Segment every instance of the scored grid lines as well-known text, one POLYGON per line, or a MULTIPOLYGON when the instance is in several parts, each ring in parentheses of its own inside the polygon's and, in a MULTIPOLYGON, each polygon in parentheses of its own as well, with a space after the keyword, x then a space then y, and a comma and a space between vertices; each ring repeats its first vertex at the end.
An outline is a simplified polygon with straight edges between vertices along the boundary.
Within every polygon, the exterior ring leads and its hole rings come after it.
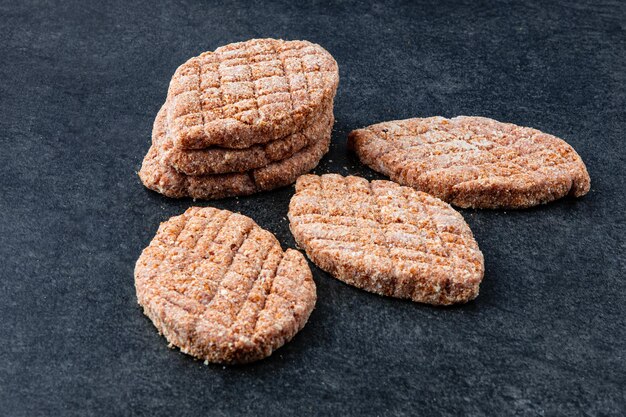
POLYGON ((354 131, 350 135, 350 142, 363 162, 402 183, 430 193, 462 207, 525 207, 553 200, 570 193, 576 196, 584 195, 589 190, 589 178, 582 160, 569 145, 560 139, 533 129, 502 123, 489 119, 470 117, 460 117, 448 120, 441 118, 411 119, 382 123, 354 131))
POLYGON ((309 269, 300 253, 292 251, 299 264, 282 271, 282 279, 289 279, 295 286, 282 287, 277 297, 286 301, 271 304, 272 311, 265 312, 268 297, 274 287, 274 279, 285 255, 275 237, 244 216, 235 216, 229 212, 209 208, 201 209, 191 208, 183 215, 172 219, 160 229, 148 248, 143 252, 137 264, 135 276, 138 299, 145 312, 169 341, 185 352, 213 362, 244 363, 265 357, 288 340, 304 325, 315 303, 315 287, 309 269), (199 286, 204 279, 197 276, 201 262, 218 269, 219 284, 210 288, 199 286), (220 248, 213 248, 215 259, 207 260, 193 244, 196 230, 202 241, 211 240, 220 248), (190 291, 175 289, 176 276, 191 284, 190 291), (213 296, 205 305, 194 298, 203 291, 213 296), (184 230, 183 242, 176 243, 170 236, 180 236, 184 230), (274 323, 266 321, 278 313, 282 319, 274 323), (266 319, 262 324, 257 323, 263 313, 266 319), (263 337, 257 338, 255 331, 262 331, 263 337))
MULTIPOLYGON (((215 232, 210 234, 210 238, 207 234, 207 246, 214 244, 215 240, 232 216, 232 213, 228 213, 220 223, 218 227, 213 230, 211 229, 207 229, 207 232, 215 232)), ((212 254, 208 253, 205 253, 201 255, 203 259, 207 259, 212 254)), ((199 245, 193 249, 197 250, 199 245)), ((198 243, 201 241, 199 239, 198 243)))
MULTIPOLYGON (((246 67, 247 71, 247 72, 250 76, 248 81, 249 81, 252 89, 252 93, 254 100, 254 110, 258 117, 259 115, 260 117, 259 95, 258 97, 256 83, 257 81, 253 79, 252 69, 248 66, 246 67)), ((241 114, 248 110, 243 110, 238 114, 241 114)))
MULTIPOLYGON (((277 51, 275 52, 280 58, 282 75, 263 76, 255 80, 249 65, 246 67, 251 75, 250 79, 225 82, 221 82, 223 78, 222 67, 231 68, 223 63, 219 64, 216 71, 218 78, 218 89, 220 93, 220 105, 213 109, 219 108, 223 117, 232 117, 236 118, 243 113, 253 110, 260 114, 260 109, 266 105, 259 105, 259 99, 265 97, 275 94, 277 92, 270 92, 263 94, 257 94, 256 89, 256 82, 271 79, 277 77, 286 78, 290 96, 290 107, 294 111, 293 93, 301 91, 305 92, 310 102, 311 98, 311 91, 317 90, 311 88, 307 75, 315 71, 306 71, 302 61, 305 57, 314 55, 306 55, 298 58, 305 85, 302 89, 294 90, 285 67, 285 59, 277 51), (224 98, 222 87, 228 84, 239 83, 247 82, 253 90, 253 99, 255 103, 255 108, 246 108, 238 112, 226 115, 224 109, 240 102, 239 100, 232 103, 228 103, 224 98)), ((199 96, 201 99, 205 98, 201 82, 198 83, 199 96)), ((200 76, 207 74, 203 69, 199 69, 200 76)), ((197 114, 197 113, 180 114, 180 117, 197 114)), ((204 68, 201 58, 199 68, 204 68)), ((201 113, 207 112, 203 108, 201 102, 201 113)), ((202 119, 204 125, 204 113, 202 119)), ((248 100, 247 98, 240 101, 248 100)))
MULTIPOLYGON (((338 206, 346 209, 340 214, 330 213, 329 203, 338 199, 337 195, 343 195, 340 191, 335 194, 328 193, 336 191, 337 181, 342 185, 348 195, 356 190, 347 187, 345 181, 335 179, 335 184, 329 184, 330 180, 326 181, 327 176, 322 176, 321 187, 316 196, 323 207, 323 214, 317 215, 315 219, 306 220, 306 214, 296 214, 292 215, 293 222, 299 227, 311 227, 320 231, 312 235, 305 232, 305 239, 312 241, 326 241, 340 243, 359 243, 365 233, 371 235, 380 231, 384 237, 384 244, 378 244, 374 242, 368 242, 370 246, 386 251, 388 258, 394 257, 398 259, 413 260, 411 257, 393 256, 390 251, 393 248, 407 249, 422 254, 425 258, 432 257, 444 259, 452 259, 451 251, 446 242, 439 237, 436 222, 433 217, 431 209, 437 206, 429 204, 427 200, 420 200, 423 218, 428 222, 430 231, 435 232, 433 237, 403 231, 404 235, 414 243, 408 242, 404 244, 391 239, 388 234, 388 226, 394 224, 385 220, 379 215, 385 208, 396 208, 404 210, 411 214, 408 224, 419 229, 419 225, 413 222, 413 216, 418 215, 410 206, 409 194, 413 191, 409 189, 402 190, 402 194, 395 194, 393 200, 383 198, 384 189, 380 187, 373 187, 370 181, 369 186, 370 204, 373 212, 377 215, 375 220, 379 227, 360 224, 355 225, 343 224, 334 221, 334 219, 347 219, 372 221, 371 218, 361 217, 351 212, 349 204, 337 204, 333 206, 335 210, 338 206), (334 233, 340 233, 342 238, 322 237, 320 235, 330 235, 334 233), (347 232, 338 232, 337 225, 346 228, 347 232), (431 250, 424 250, 420 247, 428 247, 434 245, 431 250), (443 250, 446 256, 436 255, 443 250), (397 198, 403 199, 399 202, 397 198), (348 232, 354 230, 353 234, 348 232), (419 243, 418 247, 414 246, 419 243)), ((463 249, 472 249, 463 238, 463 249)), ((468 237, 458 233, 446 232, 465 238, 468 237)))
MULTIPOLYGON (((279 263, 266 300, 265 299, 264 309, 260 311, 254 331, 254 335, 265 338, 266 334, 263 329, 259 329, 260 324, 274 326, 279 323, 288 328, 294 328, 308 313, 302 309, 302 305, 297 300, 303 296, 305 289, 300 283, 304 275, 311 274, 305 260, 299 252, 292 250, 288 250, 282 255, 279 263), (272 316, 267 317, 264 313, 272 313, 272 316), (263 322, 259 319, 265 315, 263 322)), ((288 333, 284 333, 282 338, 289 338, 292 336, 288 333)))
MULTIPOLYGON (((253 288, 256 281, 258 281, 265 261, 271 252, 272 245, 266 245, 268 239, 264 239, 262 246, 263 250, 254 252, 251 259, 248 254, 242 254, 242 250, 245 246, 245 238, 244 241, 233 258, 233 262, 224 274, 224 278, 215 293, 215 297, 219 297, 220 293, 220 288, 224 287, 226 280, 232 278, 229 273, 233 274, 239 291, 241 284, 246 286, 243 294, 237 293, 234 298, 230 295, 232 288, 228 288, 227 302, 230 308, 227 315, 230 321, 227 327, 232 328, 236 325, 237 317, 244 306, 253 288), (257 262, 258 266, 254 268, 255 270, 251 272, 247 269, 257 262), (244 267, 244 271, 237 271, 237 267, 238 263, 244 267)), ((252 229, 246 238, 249 244, 252 241, 249 236, 260 229, 252 229)))
MULTIPOLYGON (((440 244, 447 252, 447 258, 453 260, 453 262, 457 262, 461 261, 461 264, 466 264, 465 267, 469 269, 474 269, 475 265, 464 257, 459 255, 459 253, 462 253, 468 250, 474 252, 477 248, 473 248, 468 245, 465 245, 465 239, 463 239, 463 245, 455 244, 455 246, 462 246, 462 250, 456 250, 455 248, 451 248, 449 242, 446 240, 441 238, 440 233, 438 228, 436 224, 435 217, 436 214, 433 209, 434 206, 425 204, 424 209, 427 213, 430 221, 438 232, 436 235, 438 240, 440 244)), ((455 235, 462 237, 466 237, 459 234, 455 235)))
MULTIPOLYGON (((414 261, 421 257, 430 260, 449 260, 453 257, 449 254, 449 250, 441 244, 441 248, 446 249, 447 255, 445 256, 438 255, 435 253, 425 251, 420 249, 416 249, 408 247, 404 247, 392 246, 388 244, 383 244, 369 243, 369 247, 383 250, 387 252, 390 259, 393 257, 394 260, 403 260, 414 261), (409 255, 405 256, 401 254, 397 254, 392 256, 390 250, 391 248, 396 249, 405 249, 413 253, 413 256, 409 255)), ((330 242, 340 244, 357 244, 361 242, 357 241, 348 241, 330 238, 310 238, 310 242, 330 242)))
MULTIPOLYGON (((381 214, 379 197, 376 192, 371 182, 368 182, 368 198, 367 200, 371 205, 368 211, 372 213, 376 222, 382 225, 380 232, 382 233, 384 252, 387 259, 393 259, 392 251, 388 244, 389 244, 387 233, 385 229, 385 223, 381 214)), ((388 277, 390 285, 395 288, 398 282, 398 276, 395 275, 388 277)), ((373 242, 369 242, 369 248, 378 246, 373 242)), ((393 269, 395 269, 397 265, 393 264, 393 269)), ((381 286, 379 282, 377 286, 381 286)))
POLYGON ((311 92, 312 90, 309 81, 308 73, 305 69, 304 66, 303 59, 300 59, 299 61, 301 72, 302 72, 305 85, 304 91, 306 92, 308 101, 311 101, 311 92))
POLYGON ((201 120, 202 122, 202 126, 206 125, 205 124, 205 115, 204 104, 205 100, 203 91, 202 87, 203 67, 203 62, 201 58, 198 58, 198 92, 199 102, 201 120))
MULTIPOLYGON (((247 304, 251 294, 257 284, 261 285, 263 288, 269 284, 258 279, 253 282, 244 298, 236 314, 234 315, 235 319, 231 327, 235 327, 239 324, 241 324, 240 315, 247 304)), ((254 329, 258 320, 258 316, 263 309, 268 296, 270 292, 263 290, 262 304, 256 313, 255 318, 250 327, 254 329)), ((266 264, 270 258, 275 245, 269 248, 262 262, 260 270, 258 275, 260 276, 262 273, 266 264)), ((276 264, 269 276, 270 282, 269 286, 270 288, 281 260, 283 256, 281 250, 281 255, 279 260, 276 264)))
MULTIPOLYGON (((180 216, 174 220, 179 221, 183 222, 182 223, 182 227, 181 225, 176 235, 172 240, 174 243, 178 241, 178 239, 186 227, 187 219, 185 216, 180 216)), ((170 226, 168 225, 163 225, 166 226, 170 226)))
MULTIPOLYGON (((406 153, 404 162, 413 162, 424 161, 424 157, 415 155, 415 151, 425 149, 438 144, 442 144, 454 140, 460 140, 465 141, 472 147, 471 149, 459 148, 452 148, 448 151, 435 154, 426 154, 430 158, 434 157, 441 158, 445 158, 453 155, 457 156, 478 151, 483 152, 493 159, 492 161, 487 161, 476 164, 467 164, 473 168, 479 168, 501 162, 505 162, 513 164, 521 171, 530 175, 537 169, 530 169, 519 164, 515 161, 521 158, 534 156, 548 150, 548 148, 541 148, 528 154, 524 154, 522 149, 514 149, 515 141, 505 145, 498 144, 495 142, 491 142, 495 147, 508 149, 518 154, 512 159, 503 159, 499 156, 493 153, 490 148, 471 142, 462 135, 457 135, 457 137, 442 137, 441 141, 422 143, 407 143, 402 139, 407 138, 414 138, 418 135, 426 134, 430 132, 438 132, 429 125, 427 131, 412 135, 409 134, 399 135, 388 142, 394 145, 384 153, 377 157, 382 158, 388 154, 399 150, 407 152, 406 153)), ((422 173, 425 175, 435 170, 450 168, 454 165, 458 166, 458 161, 453 161, 446 163, 438 163, 422 173)), ((494 175, 488 172, 476 178, 479 179, 494 175)), ((565 165, 571 162, 561 157, 561 165, 565 165)), ((401 125, 395 124, 398 129, 403 129, 401 125)), ((532 135, 527 138, 534 139, 532 135)))
MULTIPOLYGON (((232 134, 238 135, 236 142, 230 142, 233 148, 243 148, 255 143, 278 138, 297 131, 312 113, 316 112, 325 100, 334 95, 338 79, 337 66, 331 56, 319 46, 300 41, 253 40, 244 43, 218 48, 215 52, 202 54, 198 57, 201 77, 213 71, 219 80, 218 93, 220 97, 218 106, 213 104, 209 115, 204 105, 196 106, 190 103, 191 98, 184 94, 189 91, 189 86, 184 86, 185 66, 191 65, 191 59, 179 69, 171 81, 179 87, 171 90, 167 100, 173 102, 173 132, 177 143, 184 147, 200 148, 216 144, 226 145, 232 134), (283 97, 271 85, 265 93, 259 94, 255 83, 274 77, 283 80, 288 89, 283 97), (293 74, 301 74, 305 82, 295 90, 291 82, 291 72, 286 70, 285 63, 287 59, 299 62, 299 70, 293 74), (218 64, 216 69, 209 71, 204 63, 210 59, 218 64), (228 54, 232 48, 238 48, 245 52, 244 56, 228 54), (316 59, 315 65, 304 66, 304 59, 316 59), (255 50, 253 45, 265 45, 262 51, 255 50), (309 76, 318 77, 313 85, 309 83, 309 76), (232 95, 225 96, 228 86, 232 86, 232 95), (266 103, 261 103, 261 98, 273 95, 266 103), (309 89, 321 91, 314 97, 309 89), (262 112, 266 106, 272 106, 272 111, 262 112), (258 71, 252 71, 252 65, 260 65, 258 71), (237 65, 246 69, 229 70, 237 65), (226 82, 223 78, 228 74, 232 75, 226 82), (203 125, 203 130, 190 129, 203 125), (219 131, 221 122, 225 131, 219 131)), ((197 97, 204 102, 206 94, 202 81, 192 88, 199 89, 197 97)))
POLYGON ((257 326, 259 325, 259 319, 267 304, 270 295, 273 294, 274 284, 278 275, 278 270, 279 272, 280 267, 284 260, 284 251, 280 257, 279 261, 277 263, 272 276, 271 277, 271 282, 268 286, 267 292, 264 291, 264 295, 262 307, 258 311, 255 315, 255 317, 252 327, 251 325, 252 331, 250 332, 254 335, 258 334, 257 326))
MULTIPOLYGON (((186 248, 192 252, 196 250, 196 245, 204 235, 212 230, 215 231, 211 240, 215 239, 226 223, 231 216, 232 212, 228 214, 219 227, 213 229, 212 226, 215 226, 216 216, 221 214, 220 212, 212 211, 210 212, 214 215, 210 217, 204 216, 193 216, 191 217, 184 215, 178 217, 183 221, 183 225, 174 241, 177 246, 180 245, 179 238, 187 232, 187 226, 195 219, 199 217, 209 221, 205 225, 204 232, 199 234, 196 244, 186 248)), ((182 303, 177 303, 171 300, 169 301, 189 312, 193 312, 196 310, 205 311, 206 307, 200 300, 191 298, 185 293, 189 288, 193 288, 198 284, 203 285, 206 289, 207 280, 198 281, 196 277, 192 276, 190 280, 184 285, 184 293, 177 287, 170 287, 171 291, 176 293, 187 300, 193 303, 194 309, 191 310, 182 303)), ((168 278, 167 276, 161 276, 161 283, 168 278)), ((174 262, 173 258, 170 262, 174 262)))
POLYGON ((270 276, 270 281, 267 287, 268 287, 267 291, 263 291, 263 302, 258 310, 254 316, 254 320, 251 325, 252 331, 250 332, 254 335, 258 334, 257 333, 257 327, 259 323, 259 317, 261 316, 261 312, 265 309, 265 305, 267 304, 267 300, 271 293, 274 286, 274 281, 278 272, 278 268, 280 268, 280 265, 285 257, 285 253, 282 252, 278 261, 275 268, 270 276))
POLYGON ((298 244, 304 248, 311 259, 319 266, 341 280, 372 292, 434 304, 448 304, 468 301, 476 296, 483 271, 482 255, 469 229, 460 215, 449 206, 426 194, 386 181, 368 181, 354 177, 342 177, 333 173, 318 177, 310 175, 301 177, 296 186, 296 193, 292 199, 289 213, 290 227, 298 244))
MULTIPOLYGON (((417 248, 411 248, 412 251, 421 254, 426 258, 432 258, 433 260, 442 259, 450 259, 450 253, 444 245, 438 235, 438 231, 434 220, 426 208, 429 204, 424 201, 420 201, 419 213, 415 213, 411 206, 411 202, 406 197, 404 191, 409 191, 394 187, 389 187, 393 192, 393 200, 386 199, 389 202, 386 207, 391 207, 394 202, 393 207, 407 211, 413 215, 418 214, 420 217, 426 214, 426 221, 429 227, 426 232, 435 232, 433 237, 412 235, 420 246, 417 248), (444 250, 445 256, 438 255, 442 248, 444 250), (426 250, 422 249, 422 245, 430 249, 426 250)), ((389 248, 390 256, 392 253, 392 248, 397 248, 397 244, 390 242, 387 234, 385 234, 387 240, 386 244, 389 248)), ((411 260, 410 256, 409 258, 397 253, 390 257, 402 260, 411 260)), ((418 227, 414 223, 409 220, 409 224, 418 227)), ((391 223, 385 222, 382 226, 387 226, 391 223)))
POLYGON ((279 57, 281 64, 282 77, 286 78, 290 99, 290 105, 291 111, 290 116, 293 122, 294 105, 293 98, 291 80, 287 73, 285 65, 285 60, 282 54, 282 50, 281 52, 277 51, 275 44, 272 44, 273 53, 279 57))
POLYGON ((254 227, 254 225, 250 222, 245 228, 238 231, 238 237, 241 236, 240 241, 234 244, 232 242, 228 248, 225 244, 221 248, 233 253, 229 258, 226 265, 222 267, 221 274, 221 278, 217 285, 216 290, 210 296, 210 300, 207 306, 207 311, 210 309, 215 298, 220 292, 225 279, 228 275, 233 265, 237 260, 240 253, 240 250, 244 245, 254 227))

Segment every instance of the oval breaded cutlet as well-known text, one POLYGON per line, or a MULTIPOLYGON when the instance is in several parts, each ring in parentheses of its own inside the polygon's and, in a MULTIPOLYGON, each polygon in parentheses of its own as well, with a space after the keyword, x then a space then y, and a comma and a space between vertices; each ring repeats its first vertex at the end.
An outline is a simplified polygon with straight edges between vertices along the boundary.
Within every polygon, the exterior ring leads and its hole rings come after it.
POLYGON ((288 41, 273 39, 254 39, 243 42, 230 44, 192 58, 178 68, 172 78, 168 92, 168 121, 175 148, 199 149, 214 146, 233 148, 247 148, 254 144, 268 142, 300 131, 323 106, 334 97, 339 81, 338 66, 332 56, 322 47, 307 41, 288 41))
POLYGON ((266 357, 289 340, 305 325, 316 301, 316 288, 306 261, 300 252, 290 249, 283 251, 279 243, 271 233, 262 229, 248 217, 225 210, 192 207, 183 214, 172 218, 162 224, 150 244, 142 253, 135 266, 135 283, 138 300, 145 313, 169 342, 183 352, 210 362, 230 364, 251 362, 266 357))
POLYGON ((488 118, 459 116, 451 119, 441 117, 419 118, 386 122, 353 131, 349 136, 349 146, 356 151, 361 161, 373 169, 388 176, 394 181, 431 194, 458 207, 489 208, 524 208, 552 201, 568 195, 580 197, 590 190, 590 179, 583 161, 571 146, 559 138, 534 129, 496 121, 488 118))
POLYGON ((295 194, 290 201, 289 214, 290 228, 296 241, 314 263, 340 280, 371 292, 436 305, 444 305, 467 302, 477 297, 484 270, 483 256, 468 226, 461 215, 446 203, 425 193, 387 181, 368 181, 359 177, 328 174, 322 176, 304 175, 297 180, 295 194))

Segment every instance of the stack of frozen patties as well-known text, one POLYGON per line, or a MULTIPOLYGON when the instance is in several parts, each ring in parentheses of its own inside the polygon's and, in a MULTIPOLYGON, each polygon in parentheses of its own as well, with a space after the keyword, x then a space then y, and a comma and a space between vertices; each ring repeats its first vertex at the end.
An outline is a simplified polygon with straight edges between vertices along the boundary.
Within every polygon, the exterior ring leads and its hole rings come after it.
POLYGON ((153 126, 152 145, 144 159, 139 175, 145 186, 169 197, 187 197, 211 199, 250 194, 292 184, 299 176, 312 170, 328 150, 334 121, 333 102, 339 80, 337 64, 331 55, 320 46, 306 41, 287 41, 271 39, 255 39, 249 41, 231 44, 190 59, 177 69, 171 81, 166 102, 159 111, 153 126))

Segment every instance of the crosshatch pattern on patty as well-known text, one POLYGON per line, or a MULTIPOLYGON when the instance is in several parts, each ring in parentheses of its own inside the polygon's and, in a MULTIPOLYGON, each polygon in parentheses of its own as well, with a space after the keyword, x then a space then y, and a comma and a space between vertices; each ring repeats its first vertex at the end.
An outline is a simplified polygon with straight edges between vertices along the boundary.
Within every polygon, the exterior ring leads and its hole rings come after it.
POLYGON ((320 176, 308 175, 300 177, 296 184, 296 190, 289 207, 290 228, 296 240, 314 263, 343 281, 372 292, 434 304, 449 304, 467 301, 476 297, 483 274, 483 257, 471 231, 461 215, 444 202, 427 194, 387 181, 369 181, 355 176, 343 177, 334 173, 320 176))
POLYGON ((419 118, 380 123, 351 132, 348 145, 355 150, 362 162, 397 182, 429 193, 460 207, 493 208, 503 207, 523 208, 551 201, 569 195, 580 197, 589 191, 590 181, 585 165, 573 148, 561 139, 534 129, 501 122, 486 118, 461 116, 450 119, 441 117, 419 118))
POLYGON ((334 97, 338 83, 338 67, 331 55, 320 46, 306 41, 286 41, 271 39, 256 39, 227 45, 193 58, 178 68, 171 81, 168 93, 168 100, 171 104, 168 114, 175 145, 181 148, 201 148, 213 145, 234 148, 242 148, 280 138, 300 130, 311 114, 319 110, 325 101, 334 97))
POLYGON ((183 214, 162 223, 150 245, 145 249, 137 262, 135 276, 138 299, 146 314, 165 337, 184 352, 211 362, 236 363, 249 362, 267 356, 294 336, 305 324, 314 306, 316 298, 315 284, 305 259, 299 252, 292 250, 283 251, 279 243, 271 233, 262 229, 248 217, 225 210, 192 207, 183 214))

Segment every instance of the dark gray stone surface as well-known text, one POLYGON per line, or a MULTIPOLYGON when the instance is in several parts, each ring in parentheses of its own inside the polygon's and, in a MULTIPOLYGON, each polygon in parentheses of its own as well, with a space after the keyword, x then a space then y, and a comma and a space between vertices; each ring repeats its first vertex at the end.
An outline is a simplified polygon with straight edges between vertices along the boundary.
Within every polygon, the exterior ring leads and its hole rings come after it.
MULTIPOLYGON (((444 4, 434 1, 414 3, 317 2, 299 7, 292 1, 257 3, 179 1, 174 3, 82 1, 1 1, 0 6, 0 178, 0 416, 69 415, 415 415, 440 416, 473 415, 620 416, 626 414, 625 250, 626 10, 625 2, 462 2, 444 4), (378 177, 345 151, 346 134, 352 129, 383 120, 432 115, 481 115, 541 129, 566 139, 583 156, 592 178, 592 190, 584 199, 563 201, 524 211, 462 211, 485 254, 486 272, 478 299, 463 307, 437 308, 376 296, 343 284, 313 267, 320 299, 307 327, 291 342, 268 359, 246 367, 207 366, 169 348, 135 303, 133 264, 162 221, 194 204, 191 200, 170 200, 143 188, 135 173, 148 146, 152 121, 166 94, 168 81, 176 67, 190 57, 230 42, 266 36, 318 41, 337 58, 341 73, 332 150, 316 171, 378 177)), ((285 218, 292 187, 247 198, 195 203, 240 211, 275 233, 286 247, 295 246, 285 218)))

